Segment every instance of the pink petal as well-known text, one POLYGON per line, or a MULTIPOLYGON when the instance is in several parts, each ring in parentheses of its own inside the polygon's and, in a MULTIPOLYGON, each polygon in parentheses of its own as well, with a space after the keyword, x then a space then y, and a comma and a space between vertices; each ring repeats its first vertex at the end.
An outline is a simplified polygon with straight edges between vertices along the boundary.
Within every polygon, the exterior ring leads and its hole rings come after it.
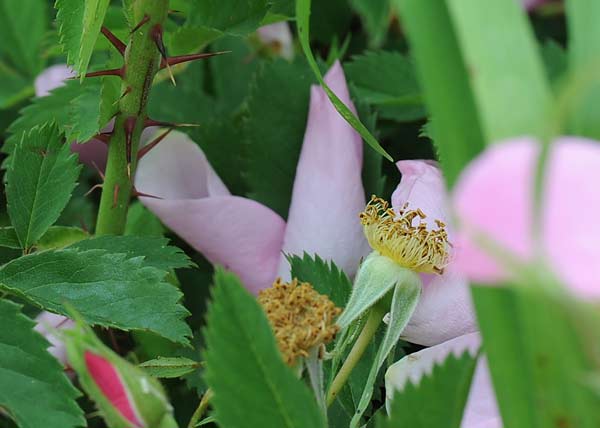
POLYGON ((104 395, 108 400, 126 420, 132 423, 137 427, 144 426, 126 387, 124 383, 115 367, 105 358, 86 350, 84 357, 86 365, 91 377, 104 395))
POLYGON ((43 335, 51 345, 48 349, 49 353, 56 357, 63 365, 67 364, 66 348, 60 337, 56 335, 56 330, 65 330, 72 329, 75 325, 73 321, 63 316, 44 311, 35 318, 37 324, 33 329, 43 335))
POLYGON ((145 156, 140 162, 136 177, 136 186, 139 191, 162 199, 141 197, 140 201, 162 220, 161 221, 212 262, 223 266, 237 274, 248 289, 254 292, 271 285, 276 275, 285 226, 283 219, 270 209, 252 200, 230 195, 227 189, 211 167, 201 149, 184 134, 174 132, 145 156))
POLYGON ((257 31, 258 36, 263 43, 272 47, 274 51, 287 60, 293 60, 294 54, 293 37, 289 25, 285 22, 278 22, 260 27, 257 31))
POLYGON ((482 233, 523 261, 531 260, 533 250, 531 237, 534 170, 539 149, 537 144, 531 139, 515 139, 510 142, 494 145, 473 161, 463 172, 454 190, 454 208, 461 225, 461 233, 454 243, 456 255, 455 263, 458 269, 474 282, 492 283, 507 279, 508 275, 493 257, 482 251, 474 241, 474 236, 482 233))
POLYGON ((43 97, 48 95, 54 89, 64 85, 64 81, 71 77, 75 77, 75 74, 67 65, 60 64, 54 65, 44 70, 41 74, 36 77, 34 84, 36 97, 43 97))
MULTIPOLYGON (((358 214, 364 209, 365 200, 361 177, 362 165, 362 142, 360 137, 335 109, 326 94, 320 86, 312 86, 308 121, 301 153, 297 168, 283 249, 283 253, 301 255, 305 252, 318 255, 324 259, 334 261, 336 265, 350 275, 355 273, 360 259, 370 251, 363 233, 358 214)), ((325 81, 344 103, 354 110, 349 95, 343 70, 337 61, 325 77, 325 81)), ((278 274, 289 278, 289 265, 283 257, 278 274)))
POLYGON ((401 339, 414 343, 427 346, 436 345, 458 336, 476 331, 478 327, 467 280, 450 265, 443 275, 421 275, 426 276, 420 300, 408 324, 402 334, 401 339))
MULTIPOLYGON (((409 381, 414 384, 418 384, 423 376, 431 374, 434 366, 443 362, 450 353, 460 357, 467 349, 471 355, 475 355, 480 346, 481 341, 479 333, 471 333, 453 339, 440 344, 409 355, 389 367, 385 377, 386 383, 386 404, 389 411, 395 390, 402 391, 409 381)), ((486 358, 479 358, 473 378, 461 425, 462 428, 502 428, 502 422, 498 410, 490 378, 486 358)), ((418 409, 411 409, 411 411, 418 411, 418 409)))
POLYGON ((600 298, 600 253, 598 245, 600 234, 600 193, 597 188, 600 181, 600 146, 598 142, 579 138, 562 138, 555 145, 551 153, 546 173, 545 200, 543 214, 544 249, 550 260, 549 265, 569 288, 582 297, 600 298))
MULTIPOLYGON (((478 330, 467 280, 454 269, 451 263, 443 275, 421 275, 424 285, 421 297, 416 309, 402 335, 402 339, 415 343, 428 346, 435 345, 458 336, 478 330)), ((451 240, 450 218, 447 211, 448 199, 444 178, 436 163, 431 161, 417 160, 404 160, 396 164, 402 175, 401 181, 392 195, 392 205, 397 209, 408 203, 411 209, 419 208, 428 216, 425 220, 430 228, 436 228, 434 220, 439 219, 448 225, 448 232, 451 240)))
POLYGON ((84 143, 79 143, 75 142, 71 143, 71 151, 78 154, 80 162, 85 164, 90 167, 94 167, 94 164, 101 172, 105 171, 108 152, 108 147, 106 143, 96 139, 93 139, 84 143))

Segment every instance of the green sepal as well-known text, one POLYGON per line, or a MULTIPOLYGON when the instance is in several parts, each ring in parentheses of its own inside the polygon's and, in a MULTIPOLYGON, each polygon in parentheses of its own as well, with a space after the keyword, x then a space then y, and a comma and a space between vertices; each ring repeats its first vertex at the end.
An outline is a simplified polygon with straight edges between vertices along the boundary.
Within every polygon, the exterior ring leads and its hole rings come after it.
MULTIPOLYGON (((389 320, 385 333, 373 362, 359 402, 350 424, 350 428, 357 428, 365 411, 371 400, 373 393, 373 388, 379 371, 383 365, 391 351, 396 344, 415 310, 420 298, 422 286, 422 282, 418 274, 410 270, 406 269, 411 274, 405 274, 396 284, 392 297, 389 320)), ((385 300, 377 304, 386 304, 385 300)))
POLYGON ((347 328, 351 323, 359 318, 370 308, 387 294, 396 284, 406 282, 413 282, 416 275, 412 270, 402 267, 391 259, 373 251, 362 263, 355 278, 353 290, 348 303, 343 312, 337 320, 337 324, 343 329, 347 328))
POLYGON ((71 366, 78 375, 80 384, 89 396, 96 404, 108 427, 113 428, 131 428, 132 423, 126 419, 122 415, 111 403, 94 380, 88 370, 85 360, 85 353, 90 352, 99 356, 110 362, 118 373, 139 416, 147 427, 169 428, 177 426, 172 415, 172 408, 160 383, 141 369, 125 360, 103 344, 96 336, 90 327, 86 325, 80 316, 71 311, 76 324, 75 328, 63 332, 68 358, 71 366))

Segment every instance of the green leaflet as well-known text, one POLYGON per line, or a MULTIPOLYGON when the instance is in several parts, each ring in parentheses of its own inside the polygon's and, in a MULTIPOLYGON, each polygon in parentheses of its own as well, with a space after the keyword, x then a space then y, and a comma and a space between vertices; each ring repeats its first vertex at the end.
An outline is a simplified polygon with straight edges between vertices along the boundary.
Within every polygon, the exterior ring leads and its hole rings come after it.
POLYGON ((266 317, 255 298, 246 291, 234 275, 218 270, 215 276, 215 286, 213 300, 208 312, 208 326, 205 331, 206 347, 205 355, 206 365, 205 377, 214 394, 212 402, 218 424, 221 428, 232 428, 236 427, 253 428, 275 427, 282 428, 324 428, 325 424, 314 398, 306 387, 283 362, 266 317))
POLYGON ((62 137, 56 125, 39 128, 35 128, 25 135, 13 152, 6 177, 7 181, 6 192, 8 203, 8 212, 22 248, 26 249, 33 245, 48 229, 57 219, 69 200, 78 178, 81 167, 77 162, 77 156, 71 153, 69 145, 63 144, 62 137))
POLYGON ((55 6, 57 13, 56 17, 58 22, 61 42, 67 54, 67 58, 68 64, 73 66, 82 79, 86 72, 110 2, 110 0, 57 0, 55 6))
POLYGON ((356 116, 336 95, 326 84, 310 48, 309 34, 310 18, 311 0, 297 0, 296 5, 296 15, 299 39, 303 50, 309 64, 316 77, 336 109, 340 114, 364 139, 373 149, 389 160, 393 161, 392 157, 382 148, 378 142, 356 116))
POLYGON ((45 350, 50 345, 41 335, 32 329, 36 323, 21 313, 20 306, 6 300, 0 300, 0 372, 0 407, 6 410, 9 416, 22 428, 71 428, 85 426, 83 412, 78 406, 75 400, 80 394, 65 375, 61 364, 45 350))
POLYGON ((378 428, 429 428, 434 427, 459 428, 470 389, 471 383, 478 359, 466 350, 459 358, 451 352, 441 364, 435 364, 431 373, 424 374, 419 383, 415 385, 410 380, 401 392, 395 392, 393 399, 389 405, 390 413, 389 418, 380 418, 377 425, 378 428))
POLYGON ((194 372, 201 366, 201 363, 184 357, 159 357, 159 358, 143 362, 139 366, 152 376, 159 378, 178 378, 194 372))
POLYGON ((91 324, 128 330, 145 330, 153 332, 172 341, 188 345, 188 337, 191 333, 184 319, 189 313, 179 302, 182 295, 180 291, 165 280, 165 271, 155 268, 139 256, 132 258, 126 254, 114 254, 102 249, 84 250, 66 249, 39 252, 13 260, 0 268, 0 289, 20 296, 35 305, 47 310, 69 316, 68 305, 74 308, 91 324))

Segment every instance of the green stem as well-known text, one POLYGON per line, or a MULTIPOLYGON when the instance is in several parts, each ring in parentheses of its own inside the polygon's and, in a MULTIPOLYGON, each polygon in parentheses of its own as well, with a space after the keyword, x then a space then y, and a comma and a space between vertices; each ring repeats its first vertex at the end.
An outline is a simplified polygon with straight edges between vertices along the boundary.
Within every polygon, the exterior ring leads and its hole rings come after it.
POLYGON ((214 394, 211 389, 208 389, 203 396, 197 408, 191 418, 188 424, 187 428, 194 428, 201 419, 202 416, 206 410, 214 394))
POLYGON ((124 232, 136 165, 138 145, 146 117, 146 108, 150 89, 159 64, 160 54, 150 31, 157 25, 162 25, 167 16, 169 0, 137 0, 133 6, 134 22, 140 22, 147 16, 148 21, 132 34, 125 55, 125 73, 123 77, 122 93, 126 95, 119 101, 119 112, 115 120, 114 131, 109 144, 109 151, 96 228, 96 235, 120 234, 124 232), (126 125, 131 125, 133 130, 131 134, 131 163, 128 170, 126 125))
POLYGON ((332 383, 327 394, 327 405, 330 406, 333 402, 346 383, 352 371, 356 366, 367 348, 371 342, 389 307, 389 305, 382 304, 378 302, 371 308, 366 322, 358 338, 332 383))

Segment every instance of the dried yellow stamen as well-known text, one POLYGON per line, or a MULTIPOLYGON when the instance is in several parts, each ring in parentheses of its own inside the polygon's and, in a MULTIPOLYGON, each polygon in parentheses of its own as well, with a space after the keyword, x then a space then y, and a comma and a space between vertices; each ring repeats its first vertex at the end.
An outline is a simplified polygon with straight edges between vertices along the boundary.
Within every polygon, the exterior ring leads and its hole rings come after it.
POLYGON ((290 366, 294 365, 298 357, 306 357, 311 349, 322 344, 326 344, 332 341, 339 328, 334 321, 341 311, 326 295, 322 295, 315 291, 309 283, 300 283, 295 279, 289 283, 284 283, 278 278, 272 287, 261 291, 258 296, 258 300, 265 312, 274 331, 279 348, 286 363, 290 366))
POLYGON ((360 216, 366 238, 373 249, 403 266, 417 272, 442 274, 447 263, 449 242, 444 222, 436 220, 437 230, 428 230, 426 222, 420 221, 427 217, 420 209, 408 210, 408 202, 397 212, 389 207, 388 201, 373 196, 360 216))

